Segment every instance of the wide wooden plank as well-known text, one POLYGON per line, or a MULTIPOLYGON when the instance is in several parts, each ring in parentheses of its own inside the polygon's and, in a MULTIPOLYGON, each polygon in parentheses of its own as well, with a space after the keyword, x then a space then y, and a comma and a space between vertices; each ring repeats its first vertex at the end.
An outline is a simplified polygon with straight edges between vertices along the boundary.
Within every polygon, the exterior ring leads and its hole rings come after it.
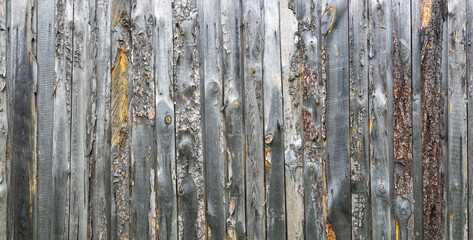
POLYGON ((393 111, 394 145, 394 197, 395 235, 399 239, 414 239, 414 217, 412 214, 414 209, 413 182, 412 141, 411 94, 412 89, 411 80, 411 29, 404 26, 411 26, 410 18, 411 10, 410 5, 398 0, 392 0, 392 24, 393 36, 392 40, 393 62, 393 111))
POLYGON ((176 134, 176 162, 178 197, 178 230, 179 239, 206 239, 206 220, 204 182, 204 168, 202 138, 201 111, 201 81, 199 73, 200 64, 199 60, 198 43, 199 32, 197 27, 198 21, 198 14, 196 2, 192 0, 180 0, 174 2, 173 15, 173 22, 174 28, 173 32, 174 42, 173 51, 174 83, 176 134))
POLYGON ((350 36, 349 42, 350 54, 350 124, 349 128, 350 138, 350 159, 351 199, 352 239, 371 239, 371 234, 370 166, 369 155, 369 135, 368 100, 369 96, 368 83, 368 39, 369 28, 368 27, 368 0, 350 2, 349 22, 350 36))
POLYGON ((338 1, 322 1, 322 6, 327 6, 321 9, 323 13, 321 22, 322 40, 322 45, 324 58, 322 74, 326 74, 327 91, 326 114, 326 163, 327 195, 327 209, 328 215, 327 226, 329 237, 332 236, 342 239, 346 239, 350 238, 351 234, 350 228, 351 224, 350 181, 350 160, 348 155, 349 151, 349 63, 348 35, 349 33, 348 26, 348 1, 344 0, 338 1), (331 228, 334 232, 329 232, 331 228))
POLYGON ((466 239, 468 230, 467 225, 468 219, 467 192, 467 159, 468 155, 467 148, 467 107, 466 48, 466 1, 448 0, 448 41, 449 45, 448 60, 448 100, 449 104, 448 115, 448 159, 447 210, 450 216, 447 220, 448 228, 448 239, 466 239))
POLYGON ((7 81, 7 86, 10 92, 9 97, 10 111, 9 140, 8 144, 11 163, 8 175, 10 175, 8 191, 8 204, 7 215, 8 222, 7 239, 33 239, 35 230, 33 218, 36 193, 36 156, 35 151, 36 145, 35 92, 35 73, 36 55, 33 29, 35 6, 32 0, 22 0, 14 3, 8 2, 7 9, 9 36, 8 54, 7 81))
POLYGON ((7 30, 6 25, 7 21, 6 2, 5 0, 0 0, 0 77, 0 129, 2 129, 0 136, 0 238, 7 239, 7 224, 8 192, 8 185, 9 181, 7 173, 7 166, 9 166, 9 157, 7 154, 7 145, 8 141, 7 137, 9 132, 8 127, 8 113, 7 109, 9 104, 7 100, 7 66, 7 30))
POLYGON ((423 178, 422 182, 423 188, 423 239, 443 238, 445 217, 442 205, 444 180, 445 176, 441 166, 444 161, 443 139, 441 138, 445 135, 444 128, 444 105, 442 93, 442 85, 441 62, 445 61, 442 57, 443 20, 446 13, 446 9, 445 2, 440 0, 434 1, 426 0, 421 2, 420 15, 420 50, 421 84, 422 134, 423 178))
MULTIPOLYGON (((287 216, 287 238, 292 239, 304 239, 304 202, 303 161, 301 108, 302 104, 301 83, 301 72, 305 67, 303 58, 305 50, 304 40, 299 41, 299 37, 303 37, 305 31, 310 31, 310 28, 304 29, 304 24, 310 25, 310 18, 301 20, 300 22, 296 20, 296 8, 294 3, 290 5, 288 0, 282 0, 280 3, 280 24, 281 52, 281 73, 282 75, 284 103, 283 109, 284 113, 284 144, 285 166, 285 185, 286 209, 289 214, 287 216)), ((306 11, 310 13, 310 5, 306 11)), ((307 9, 301 9, 303 12, 307 9)))
POLYGON ((467 141, 468 145, 467 146, 468 155, 467 157, 469 162, 467 172, 468 170, 468 236, 467 234, 468 239, 473 239, 473 173, 473 163, 472 165, 473 154, 473 88, 473 67, 473 44, 471 44, 473 40, 473 1, 467 0, 466 3, 466 43, 468 43, 466 46, 466 83, 468 87, 468 99, 471 100, 467 102, 467 110, 468 114, 467 125, 468 132, 467 133, 468 138, 467 141))
POLYGON ((370 149, 371 176, 372 208, 372 237, 375 239, 389 239, 393 238, 393 230, 394 224, 392 208, 393 184, 393 100, 393 94, 392 55, 391 0, 379 1, 369 1, 369 26, 370 30, 369 37, 369 84, 370 88, 369 109, 370 149))
POLYGON ((130 2, 126 0, 112 0, 111 32, 111 58, 112 63, 111 84, 111 151, 112 171, 111 180, 113 184, 111 188, 111 239, 125 239, 130 237, 129 221, 130 219, 129 204, 130 164, 130 145, 129 138, 131 129, 130 104, 129 99, 132 81, 130 46, 130 2))
POLYGON ((153 5, 156 24, 154 35, 155 61, 156 67, 155 71, 156 81, 156 123, 157 145, 157 184, 158 188, 157 195, 157 207, 159 211, 157 223, 159 227, 159 239, 177 239, 177 206, 176 183, 175 148, 175 133, 173 94, 173 54, 173 25, 173 13, 171 0, 164 1, 155 1, 153 5))
MULTIPOLYGON (((91 110, 92 116, 88 118, 88 122, 92 121, 95 125, 95 139, 91 156, 92 157, 90 169, 90 205, 91 233, 92 239, 109 239, 112 233, 110 228, 111 218, 110 213, 111 191, 110 187, 111 181, 111 163, 110 159, 111 133, 110 122, 111 106, 111 39, 111 10, 112 8, 110 0, 97 0, 95 7, 95 18, 94 25, 96 29, 94 41, 95 47, 90 47, 89 50, 96 51, 96 55, 92 62, 95 66, 91 86, 92 97, 96 100, 91 103, 95 108, 91 110)), ((86 131, 90 132, 91 128, 86 131)))
POLYGON ((227 237, 232 240, 245 238, 246 234, 245 189, 244 134, 242 94, 243 83, 241 37, 241 2, 238 0, 229 0, 225 1, 221 1, 221 14, 222 54, 224 94, 224 116, 226 132, 226 152, 228 160, 226 181, 229 183, 227 195, 227 206, 226 210, 227 222, 227 237))
POLYGON ((242 14, 243 18, 242 35, 243 66, 244 90, 244 120, 245 128, 246 188, 247 237, 247 239, 265 239, 265 204, 264 171, 263 132, 263 102, 262 87, 263 81, 262 68, 263 34, 261 26, 262 22, 261 7, 261 2, 257 0, 242 1, 242 14))

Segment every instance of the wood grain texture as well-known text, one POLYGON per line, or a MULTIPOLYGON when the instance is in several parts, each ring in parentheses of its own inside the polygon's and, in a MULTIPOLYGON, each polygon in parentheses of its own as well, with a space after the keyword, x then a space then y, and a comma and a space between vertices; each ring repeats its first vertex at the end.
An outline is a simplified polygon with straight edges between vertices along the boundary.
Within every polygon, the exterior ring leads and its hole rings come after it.
POLYGON ((9 105, 7 97, 7 69, 7 25, 7 14, 6 10, 7 4, 5 0, 1 0, 0 3, 0 55, 0 101, 0 130, 1 128, 0 137, 0 238, 7 239, 7 225, 8 191, 9 175, 6 168, 9 167, 9 157, 7 153, 8 135, 9 131, 8 120, 9 115, 7 109, 9 105))
POLYGON ((244 91, 244 119, 245 129, 246 187, 247 239, 265 239, 265 222, 266 217, 265 210, 265 196, 264 177, 264 173, 263 118, 263 98, 262 91, 263 77, 262 73, 263 34, 261 26, 262 22, 261 3, 259 0, 251 0, 247 1, 242 1, 242 13, 243 17, 242 36, 243 65, 244 91))
POLYGON ((390 239, 394 237, 394 223, 392 203, 393 193, 393 100, 393 89, 392 56, 392 36, 391 19, 392 7, 391 0, 384 1, 370 1, 369 6, 369 23, 370 31, 368 39, 369 55, 369 83, 370 87, 369 110, 370 150, 371 178, 372 206, 372 237, 375 239, 390 239))
POLYGON ((473 1, 467 0, 466 3, 466 35, 465 39, 466 43, 466 76, 467 96, 469 100, 467 103, 467 110, 468 114, 467 121, 467 127, 468 131, 467 133, 468 139, 467 138, 468 146, 467 144, 468 157, 467 155, 468 161, 468 189, 467 187, 468 195, 468 235, 466 236, 469 240, 473 238, 473 170, 473 166, 472 162, 473 156, 473 101, 472 103, 473 95, 473 45, 471 44, 473 40, 473 1))
POLYGON ((354 1, 350 3, 349 21, 350 37, 349 41, 350 53, 350 127, 350 168, 351 190, 352 194, 351 199, 352 239, 371 239, 371 234, 370 168, 369 153, 370 142, 369 141, 369 120, 368 113, 369 107, 368 70, 368 34, 369 30, 368 25, 368 1, 354 1))

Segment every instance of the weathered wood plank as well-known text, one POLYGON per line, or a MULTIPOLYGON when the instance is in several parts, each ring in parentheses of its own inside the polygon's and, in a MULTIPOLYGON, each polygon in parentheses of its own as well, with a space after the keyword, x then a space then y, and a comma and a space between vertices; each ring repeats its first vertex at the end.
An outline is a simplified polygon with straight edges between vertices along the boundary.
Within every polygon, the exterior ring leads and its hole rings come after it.
POLYGON ((204 89, 204 94, 202 101, 204 104, 203 120, 204 136, 203 134, 206 184, 206 201, 207 235, 207 239, 226 239, 226 209, 225 205, 226 201, 225 196, 226 174, 227 165, 225 135, 225 126, 223 114, 221 110, 223 106, 222 54, 220 44, 221 36, 221 21, 220 0, 206 0, 199 4, 199 13, 203 16, 201 24, 199 24, 201 37, 200 46, 202 60, 201 65, 203 66, 201 79, 204 89))
POLYGON ((222 47, 223 47, 222 54, 224 94, 224 116, 226 132, 226 152, 228 155, 228 172, 225 180, 229 183, 227 197, 228 201, 226 210, 227 220, 227 237, 232 240, 245 238, 246 234, 245 189, 244 134, 243 128, 244 126, 242 96, 243 75, 242 68, 241 29, 241 2, 238 0, 221 1, 222 47))
POLYGON ((322 74, 326 74, 327 91, 326 114, 326 128, 327 132, 326 139, 326 168, 327 190, 327 229, 329 237, 336 237, 342 239, 346 239, 350 238, 351 234, 350 228, 351 224, 350 179, 349 140, 349 61, 348 36, 349 32, 348 27, 348 1, 341 0, 339 1, 322 1, 323 11, 321 27, 322 31, 322 47, 324 50, 324 68, 322 74))
POLYGON ((112 235, 110 227, 111 219, 110 212, 111 190, 110 186, 111 182, 111 137, 110 119, 111 109, 111 32, 111 0, 97 0, 95 3, 95 24, 96 32, 94 46, 89 48, 96 53, 93 63, 95 64, 94 73, 94 77, 91 83, 92 91, 95 89, 96 96, 94 96, 95 102, 90 103, 96 107, 96 114, 91 116, 88 121, 93 121, 95 124, 95 138, 90 169, 90 207, 91 233, 92 239, 109 239, 112 235))
MULTIPOLYGON (((322 49, 322 43, 321 22, 322 14, 321 10, 322 6, 321 0, 317 0, 313 2, 302 0, 298 0, 295 4, 296 17, 299 23, 298 29, 299 39, 299 55, 300 65, 295 74, 300 73, 302 95, 303 99, 302 118, 303 156, 304 166, 304 199, 305 223, 304 227, 305 239, 322 239, 328 235, 325 228, 327 215, 326 206, 326 182, 324 170, 325 159, 324 154, 325 149, 324 144, 326 133, 325 121, 326 119, 326 74, 322 75, 323 64, 325 60, 325 53, 322 49)), ((293 65, 298 61, 297 58, 293 58, 293 65)))
POLYGON ((129 137, 131 129, 129 96, 131 95, 132 76, 130 63, 131 55, 129 50, 130 46, 130 2, 126 0, 112 0, 112 21, 111 25, 112 29, 111 50, 113 65, 112 64, 111 82, 111 150, 112 172, 111 180, 113 184, 111 187, 111 229, 111 239, 125 239, 130 237, 129 220, 130 220, 129 205, 130 191, 129 193, 130 175, 130 144, 129 137))
MULTIPOLYGON (((448 25, 447 16, 445 16, 443 23, 442 35, 441 70, 442 75, 441 78, 441 94, 444 112, 443 117, 443 131, 441 134, 443 140, 442 143, 442 159, 448 162, 449 156, 449 152, 448 148, 449 144, 448 137, 449 105, 448 92, 449 78, 448 74, 449 62, 448 58, 449 52, 449 48, 448 25)), ((450 232, 449 225, 447 219, 450 217, 448 209, 448 186, 447 182, 448 176, 448 163, 440 166, 441 173, 445 173, 444 182, 442 190, 443 191, 442 208, 441 214, 442 214, 445 220, 442 225, 444 236, 449 236, 450 232)))
POLYGON ((191 0, 174 1, 173 15, 174 39, 173 56, 175 99, 176 143, 176 149, 178 201, 178 223, 179 239, 206 239, 206 224, 204 182, 204 168, 202 138, 201 113, 201 104, 200 97, 201 87, 199 71, 200 66, 198 48, 197 49, 199 33, 198 28, 198 13, 195 1, 191 0))
POLYGON ((468 155, 467 148, 467 96, 466 63, 466 1, 448 0, 448 41, 449 45, 448 62, 448 99, 449 103, 448 116, 448 165, 447 210, 450 216, 447 220, 449 236, 445 236, 450 239, 467 239, 468 208, 467 203, 467 159, 468 155))
POLYGON ((263 81, 262 68, 263 34, 261 26, 262 17, 261 10, 261 2, 257 0, 242 1, 242 14, 243 18, 242 35, 243 66, 244 106, 245 141, 246 177, 246 198, 247 228, 247 239, 265 239, 265 198, 264 175, 260 173, 264 173, 263 130, 263 102, 262 87, 263 81))
POLYGON ((411 114, 412 124, 412 158, 413 186, 414 208, 412 212, 414 216, 414 239, 419 240, 423 240, 423 208, 422 165, 422 135, 421 84, 421 60, 420 31, 421 27, 420 8, 420 1, 412 1, 411 4, 411 71, 412 91, 411 114))
POLYGON ((466 41, 466 76, 466 82, 468 90, 468 103, 467 107, 468 117, 467 122, 468 134, 467 132, 468 138, 467 140, 468 144, 468 170, 467 168, 468 174, 468 236, 467 234, 468 239, 473 239, 473 163, 472 165, 473 157, 473 43, 473 1, 467 0, 466 3, 466 41))
POLYGON ((370 30, 369 37, 369 79, 370 83, 369 118, 370 140, 371 185, 372 199, 372 235, 373 239, 391 239, 394 235, 393 229, 394 225, 392 208, 393 184, 393 114, 393 94, 392 55, 391 0, 381 1, 379 2, 373 0, 369 2, 369 26, 370 30))
POLYGON ((88 103, 90 99, 89 93, 90 93, 89 75, 91 70, 87 61, 91 58, 87 51, 90 40, 89 13, 89 0, 76 0, 73 6, 73 62, 72 70, 71 125, 71 158, 70 173, 71 187, 69 205, 70 209, 69 222, 69 239, 83 239, 87 238, 88 226, 88 218, 89 174, 89 162, 87 148, 87 135, 86 128, 88 103))
POLYGON ((350 2, 349 11, 349 21, 350 37, 349 41, 350 55, 350 124, 349 128, 350 136, 350 149, 351 199, 352 239, 371 239, 371 210, 370 183, 369 138, 368 97, 369 99, 368 78, 368 34, 369 30, 368 25, 368 0, 350 2))
POLYGON ((423 187, 423 239, 443 238, 445 217, 442 204, 443 197, 444 173, 441 168, 444 157, 443 151, 444 121, 444 104, 442 94, 442 76, 441 71, 443 22, 446 12, 445 1, 439 0, 426 0, 421 2, 420 15, 420 54, 421 72, 422 133, 423 179, 422 183, 423 187))
POLYGON ((8 89, 6 88, 7 84, 7 13, 6 8, 7 4, 5 0, 0 0, 0 110, 0 153, 0 239, 7 239, 7 224, 8 192, 9 175, 7 172, 9 165, 9 157, 7 154, 9 126, 8 123, 8 113, 7 109, 9 104, 7 98, 8 89))
POLYGON ((157 195, 158 219, 159 239, 177 239, 177 198, 176 191, 175 138, 174 108, 173 97, 173 49, 173 25, 173 12, 171 0, 153 2, 154 12, 156 19, 155 38, 155 59, 156 67, 155 71, 156 81, 156 123, 157 145, 157 184, 158 188, 157 195))
POLYGON ((398 239, 414 239, 414 217, 412 214, 414 209, 413 182, 412 141, 411 90, 412 92, 411 77, 411 33, 410 28, 405 27, 411 25, 410 17, 411 11, 410 4, 406 4, 399 0, 392 0, 392 22, 393 36, 392 40, 393 62, 393 111, 394 145, 394 199, 395 235, 398 239))
MULTIPOLYGON (((52 222, 54 210, 53 202, 52 185, 53 178, 52 174, 52 150, 54 107, 53 94, 55 78, 54 71, 55 47, 54 16, 55 0, 48 0, 46 1, 38 1, 37 15, 38 19, 37 46, 38 57, 37 108, 37 156, 38 168, 37 209, 38 218, 37 221, 37 239, 52 239, 52 222)), ((3 148, 0 141, 0 149, 4 149, 3 148)))
POLYGON ((280 16, 279 1, 264 1, 264 35, 263 68, 263 104, 264 114, 263 118, 264 122, 265 160, 266 206, 266 230, 268 239, 286 239, 286 234, 285 194, 285 188, 284 173, 285 169, 284 162, 284 129, 282 95, 280 38, 279 31, 279 23, 280 16))
MULTIPOLYGON (((289 214, 287 214, 287 239, 304 239, 304 191, 302 133, 302 116, 301 71, 305 71, 305 61, 304 56, 305 48, 305 41, 298 38, 304 38, 304 32, 311 29, 303 24, 310 26, 310 14, 306 14, 309 18, 298 21, 296 18, 297 10, 294 3, 290 4, 288 0, 280 0, 280 21, 281 55, 281 70, 283 86, 284 106, 283 105, 284 117, 284 145, 285 167, 285 185, 286 209, 289 214)), ((310 13, 311 6, 309 4, 307 9, 300 10, 310 13)))
POLYGON ((9 37, 8 54, 7 87, 12 90, 9 94, 10 114, 9 136, 11 136, 8 143, 11 162, 11 167, 8 174, 11 174, 8 190, 8 222, 7 239, 33 239, 35 230, 33 219, 36 189, 36 167, 35 150, 36 144, 35 95, 35 66, 36 62, 35 49, 35 37, 32 24, 34 23, 33 14, 35 10, 34 2, 30 0, 23 0, 14 2, 8 2, 7 9, 9 37))
POLYGON ((130 209, 132 218, 130 224, 130 239, 155 239, 157 234, 156 217, 157 213, 156 204, 156 167, 157 163, 156 154, 155 113, 156 109, 155 98, 154 60, 153 35, 155 19, 152 11, 153 7, 152 2, 148 0, 141 0, 133 3, 131 10, 131 66, 133 73, 131 106, 132 118, 131 143, 130 187, 131 195, 130 209))

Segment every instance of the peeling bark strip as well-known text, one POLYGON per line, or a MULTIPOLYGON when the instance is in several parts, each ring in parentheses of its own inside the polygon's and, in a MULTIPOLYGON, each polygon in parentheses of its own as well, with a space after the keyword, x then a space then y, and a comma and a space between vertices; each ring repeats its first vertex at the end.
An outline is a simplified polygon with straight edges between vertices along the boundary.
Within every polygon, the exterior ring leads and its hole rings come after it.
POLYGON ((268 239, 285 239, 286 235, 285 191, 284 170, 284 130, 282 92, 280 48, 279 21, 280 14, 279 1, 273 0, 266 0, 264 3, 264 23, 263 88, 264 118, 265 166, 266 200, 266 218, 267 228, 266 230, 268 239))
POLYGON ((369 108, 368 103, 369 94, 368 87, 368 54, 369 50, 367 45, 369 28, 368 27, 368 0, 361 1, 352 1, 349 8, 349 25, 350 33, 349 37, 350 59, 350 124, 349 128, 350 138, 350 160, 351 198, 351 216, 352 239, 371 239, 371 218, 370 173, 369 148, 369 123, 368 112, 369 108))
POLYGON ((262 67, 263 35, 261 25, 261 6, 259 0, 249 0, 247 1, 242 1, 243 23, 242 36, 242 49, 244 57, 243 61, 244 93, 244 116, 245 130, 246 188, 247 238, 250 239, 265 239, 265 202, 264 173, 263 132, 263 103, 262 86, 263 82, 262 67))
MULTIPOLYGON (((8 191, 9 187, 8 185, 9 181, 7 171, 7 167, 9 163, 9 157, 7 154, 9 126, 8 125, 8 115, 9 111, 7 111, 9 104, 7 97, 7 91, 9 92, 6 87, 8 83, 6 77, 8 73, 7 70, 7 14, 6 7, 7 5, 5 0, 0 0, 0 109, 3 109, 0 112, 0 185, 0 239, 7 239, 7 223, 8 191)), ((51 196, 50 191, 47 196, 51 196)), ((44 235, 38 234, 39 237, 44 235)), ((47 210, 47 206, 43 208, 47 210)), ((43 198, 39 198, 41 201, 43 198)))
POLYGON ((226 180, 229 184, 226 197, 227 201, 226 212, 227 236, 229 240, 244 239, 246 235, 245 192, 245 161, 243 122, 243 103, 242 88, 243 80, 242 65, 241 32, 240 28, 241 24, 241 2, 238 0, 229 0, 225 1, 221 1, 222 47, 223 61, 224 107, 225 133, 226 147, 225 151, 228 163, 226 180))
POLYGON ((132 77, 130 66, 130 55, 129 51, 130 45, 130 8, 129 1, 123 0, 112 0, 112 32, 111 47, 113 66, 112 64, 111 81, 111 150, 112 172, 111 181, 113 185, 111 192, 111 227, 112 239, 125 239, 129 238, 129 225, 130 215, 129 211, 130 157, 130 143, 128 137, 131 131, 130 116, 129 97, 131 91, 132 77))
POLYGON ((199 33, 198 30, 198 13, 195 2, 191 0, 179 0, 174 3, 173 13, 174 31, 173 61, 174 73, 176 137, 176 149, 178 201, 178 221, 179 239, 206 239, 206 217, 205 208, 204 177, 203 147, 202 144, 202 130, 200 108, 200 79, 199 70, 200 66, 197 46, 199 33))
POLYGON ((443 196, 444 173, 441 167, 443 156, 442 146, 444 133, 444 115, 442 91, 442 74, 441 70, 443 21, 446 16, 446 10, 445 1, 441 0, 424 0, 421 4, 421 27, 420 38, 421 68, 422 124, 423 178, 423 208, 424 230, 423 235, 424 239, 443 238, 444 234, 444 227, 445 215, 443 211, 444 207, 442 203, 443 196))
POLYGON ((157 146, 157 170, 156 175, 158 189, 157 194, 157 200, 158 218, 157 222, 159 233, 159 239, 168 240, 177 239, 177 197, 176 193, 175 136, 173 93, 173 18, 172 0, 154 1, 153 6, 156 19, 156 24, 154 34, 155 61, 156 91, 156 124, 157 146))
POLYGON ((447 228, 448 234, 447 238, 452 239, 466 239, 468 230, 467 225, 467 215, 468 211, 467 200, 467 148, 467 99, 466 58, 467 31, 466 26, 466 2, 457 0, 448 0, 448 42, 449 46, 448 57, 448 99, 449 103, 448 116, 448 169, 447 206, 447 210, 450 216, 447 221, 447 228))
POLYGON ((36 186, 35 179, 36 175, 35 142, 35 102, 34 95, 35 87, 34 83, 35 77, 35 41, 32 23, 34 22, 33 15, 35 8, 33 1, 27 0, 13 2, 9 2, 7 9, 9 35, 9 47, 7 51, 9 59, 7 73, 7 84, 11 91, 9 94, 10 112, 10 126, 9 124, 10 136, 8 144, 10 149, 11 167, 9 173, 11 175, 8 190, 8 203, 7 216, 8 222, 7 239, 33 239, 34 228, 33 213, 36 195, 36 186))
POLYGON ((391 19, 392 7, 391 0, 379 1, 371 0, 369 4, 369 26, 370 30, 368 38, 369 54, 369 83, 370 87, 369 100, 369 121, 370 143, 371 184, 372 200, 372 239, 389 239, 393 238, 394 219, 392 210, 393 182, 393 93, 392 56, 392 36, 391 19))
POLYGON ((394 194, 395 232, 395 236, 403 240, 414 239, 414 216, 412 215, 414 208, 413 184, 412 143, 411 92, 411 35, 410 28, 405 27, 411 25, 410 18, 410 5, 406 4, 399 0, 392 0, 392 20, 393 36, 392 40, 393 56, 393 104, 394 150, 394 194))

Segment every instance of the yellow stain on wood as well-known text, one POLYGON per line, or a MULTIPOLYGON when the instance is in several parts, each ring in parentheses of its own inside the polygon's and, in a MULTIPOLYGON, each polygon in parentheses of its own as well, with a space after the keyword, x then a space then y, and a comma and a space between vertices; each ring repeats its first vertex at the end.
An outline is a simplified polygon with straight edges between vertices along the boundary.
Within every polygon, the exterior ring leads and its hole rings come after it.
POLYGON ((326 222, 326 228, 327 236, 329 240, 336 240, 336 237, 334 232, 332 228, 330 223, 327 220, 326 222))
POLYGON ((325 17, 328 13, 329 11, 333 11, 333 17, 328 31, 327 34, 330 33, 334 24, 335 19, 336 15, 336 11, 335 7, 332 6, 328 8, 324 13, 322 18, 326 18, 325 17))
POLYGON ((372 132, 373 126, 372 119, 369 119, 369 128, 371 134, 372 132))
POLYGON ((338 56, 338 49, 336 45, 334 45, 334 48, 335 56, 338 56))
POLYGON ((431 9, 433 4, 433 0, 422 0, 421 5, 421 12, 420 10, 421 18, 421 25, 423 28, 428 26, 429 21, 430 23, 431 13, 431 9))
POLYGON ((395 222, 395 229, 396 233, 395 231, 396 236, 396 240, 399 240, 399 224, 397 219, 395 222))
POLYGON ((452 110, 452 102, 450 102, 449 105, 449 111, 451 114, 452 110))
POLYGON ((128 83, 126 75, 127 65, 127 60, 126 52, 120 49, 117 53, 113 69, 112 70, 112 131, 112 147, 116 144, 122 142, 124 137, 123 133, 126 129, 128 119, 127 90, 127 85, 128 83))
POLYGON ((32 163, 34 164, 28 164, 29 183, 29 211, 30 219, 33 219, 33 202, 35 198, 36 192, 36 168, 33 166, 36 166, 36 163, 32 163))

